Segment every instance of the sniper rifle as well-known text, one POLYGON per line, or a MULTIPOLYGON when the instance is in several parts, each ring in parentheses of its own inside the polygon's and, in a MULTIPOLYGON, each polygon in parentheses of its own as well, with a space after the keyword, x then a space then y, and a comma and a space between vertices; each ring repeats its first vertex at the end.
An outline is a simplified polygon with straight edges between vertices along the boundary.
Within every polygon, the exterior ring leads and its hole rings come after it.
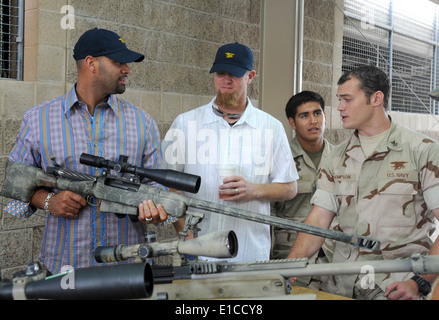
MULTIPOLYGON (((266 299, 270 298, 281 299, 294 299, 302 297, 296 297, 290 279, 294 277, 311 276, 346 275, 357 274, 364 277, 360 281, 368 286, 374 285, 374 274, 386 273, 412 272, 416 274, 428 274, 439 273, 439 256, 414 254, 410 258, 391 260, 379 260, 333 263, 309 264, 307 258, 263 261, 259 262, 228 262, 224 261, 204 262, 189 262, 181 266, 153 266, 154 282, 154 292, 150 299, 163 299, 178 300, 252 298, 266 299)), ((306 297, 306 299, 315 299, 315 297, 306 297)))
MULTIPOLYGON (((380 241, 370 237, 359 235, 352 235, 338 231, 320 228, 277 217, 265 215, 233 207, 185 196, 181 194, 142 184, 137 181, 108 173, 109 170, 104 170, 103 174, 97 177, 64 169, 56 166, 47 168, 48 175, 40 169, 30 166, 7 161, 5 172, 5 178, 0 195, 9 198, 29 203, 33 194, 38 188, 47 188, 65 190, 69 190, 86 198, 90 206, 97 202, 101 211, 138 216, 138 205, 145 200, 151 200, 162 205, 169 216, 180 218, 186 217, 186 224, 183 237, 189 227, 197 235, 196 225, 203 219, 204 215, 196 211, 216 213, 274 226, 306 233, 350 244, 354 246, 370 250, 380 250, 380 241)), ((80 158, 81 163, 98 166, 105 166, 109 169, 120 170, 124 167, 123 163, 112 162, 99 157, 86 154, 82 154, 80 158)), ((141 168, 127 166, 132 174, 138 174, 141 168)), ((182 178, 176 180, 184 182, 187 175, 182 173, 182 178)), ((192 181, 200 182, 196 176, 192 181)), ((180 188, 172 184, 168 184, 175 188, 180 188)))

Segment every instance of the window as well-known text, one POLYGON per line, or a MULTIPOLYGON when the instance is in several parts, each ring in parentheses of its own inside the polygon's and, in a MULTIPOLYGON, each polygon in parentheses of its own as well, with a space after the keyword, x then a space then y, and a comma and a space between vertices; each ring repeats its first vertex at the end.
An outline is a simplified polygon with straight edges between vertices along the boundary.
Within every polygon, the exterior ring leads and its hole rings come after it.
POLYGON ((1 73, 1 78, 5 78, 21 80, 22 76, 23 36, 22 37, 23 15, 23 0, 2 0, 0 6, 0 51, 1 73))
POLYGON ((343 61, 342 70, 346 71, 359 64, 374 64, 388 73, 392 84, 392 93, 390 101, 391 110, 405 112, 439 114, 438 103, 429 98, 428 93, 438 86, 439 77, 438 70, 438 6, 428 0, 345 0, 345 14, 343 44, 343 61))

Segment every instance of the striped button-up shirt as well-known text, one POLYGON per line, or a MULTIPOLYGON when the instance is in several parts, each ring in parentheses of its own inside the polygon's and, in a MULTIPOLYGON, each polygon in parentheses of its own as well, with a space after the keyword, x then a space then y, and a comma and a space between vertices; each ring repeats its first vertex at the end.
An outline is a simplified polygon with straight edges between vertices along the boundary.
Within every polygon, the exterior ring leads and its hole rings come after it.
MULTIPOLYGON (((129 164, 146 168, 158 168, 162 161, 161 156, 160 135, 156 124, 149 114, 114 95, 110 95, 107 101, 96 107, 93 116, 89 113, 86 105, 79 101, 76 93, 75 86, 68 94, 52 101, 45 102, 26 111, 23 118, 21 129, 17 137, 17 142, 9 157, 13 161, 38 167, 46 171, 47 166, 54 166, 51 157, 55 156, 56 162, 64 168, 99 176, 101 170, 78 163, 81 153, 87 153, 115 161, 118 161, 120 155, 127 155, 129 164)), ((111 213, 100 212, 99 207, 86 206, 81 211, 77 219, 58 218, 48 214, 40 255, 41 260, 51 273, 58 273, 64 265, 75 268, 88 267, 97 265, 93 255, 94 249, 99 246, 120 244, 131 245, 144 241, 145 226, 139 222, 132 222, 128 217, 120 218, 111 213)), ((14 214, 26 217, 35 212, 27 205, 14 201, 5 209, 14 214)), ((150 184, 159 185, 151 181, 145 181, 150 184)))

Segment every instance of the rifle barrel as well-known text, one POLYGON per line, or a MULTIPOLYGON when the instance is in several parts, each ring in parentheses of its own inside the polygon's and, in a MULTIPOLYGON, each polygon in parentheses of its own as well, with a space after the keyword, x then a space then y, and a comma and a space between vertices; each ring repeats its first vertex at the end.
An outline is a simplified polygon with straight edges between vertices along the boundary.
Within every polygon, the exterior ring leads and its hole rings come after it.
POLYGON ((410 258, 390 260, 373 260, 350 262, 327 263, 315 264, 307 264, 307 258, 279 260, 273 260, 265 262, 245 262, 227 263, 217 262, 216 273, 202 274, 191 274, 190 279, 216 278, 240 276, 244 275, 251 276, 279 274, 286 278, 305 276, 346 275, 350 274, 387 273, 412 272, 416 274, 428 274, 439 273, 439 255, 426 255, 414 254, 410 258))

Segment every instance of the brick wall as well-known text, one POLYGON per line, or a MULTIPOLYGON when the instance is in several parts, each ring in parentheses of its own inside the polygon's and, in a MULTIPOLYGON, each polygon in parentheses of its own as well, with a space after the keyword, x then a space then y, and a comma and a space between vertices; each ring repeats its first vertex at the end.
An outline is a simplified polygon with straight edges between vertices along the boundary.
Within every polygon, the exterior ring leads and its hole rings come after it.
MULTIPOLYGON (((114 31, 123 37, 129 48, 146 54, 144 62, 131 64, 132 73, 129 78, 128 90, 123 95, 125 99, 149 112, 157 120, 162 138, 175 117, 182 112, 201 105, 210 100, 213 95, 213 78, 209 73, 217 48, 225 43, 238 41, 247 45, 253 50, 257 60, 259 53, 261 0, 255 0, 111 0, 97 1, 75 0, 68 1, 52 0, 25 0, 25 81, 0 80, 0 184, 3 180, 5 161, 15 142, 15 137, 20 128, 21 119, 25 110, 39 103, 62 95, 72 87, 76 80, 76 70, 72 54, 73 46, 84 31, 96 27, 106 28, 114 31), (69 4, 74 10, 74 29, 63 29, 61 23, 66 15, 60 8, 69 4)), ((45 222, 44 213, 39 213, 28 219, 20 219, 3 212, 4 205, 0 204, 0 266, 6 278, 38 257, 45 222)), ((160 237, 165 240, 176 236, 173 227, 160 230, 160 237)), ((251 86, 251 99, 258 100, 258 86, 256 80, 251 86)), ((6 203, 8 199, 0 198, 0 203, 6 203)))

